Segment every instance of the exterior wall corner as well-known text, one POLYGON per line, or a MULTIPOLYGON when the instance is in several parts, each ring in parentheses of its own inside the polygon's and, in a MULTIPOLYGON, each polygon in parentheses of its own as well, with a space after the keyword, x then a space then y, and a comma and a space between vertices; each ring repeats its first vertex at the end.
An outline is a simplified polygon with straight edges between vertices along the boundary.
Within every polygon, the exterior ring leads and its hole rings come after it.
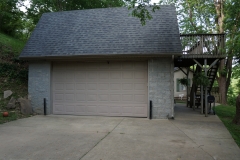
POLYGON ((152 103, 152 117, 155 119, 165 119, 170 117, 173 116, 173 109, 174 101, 173 88, 174 90, 173 81, 173 73, 172 75, 173 69, 173 62, 171 57, 167 58, 155 58, 148 61, 148 82, 149 80, 148 95, 150 101, 151 99, 152 103))
POLYGON ((29 65, 29 70, 28 89, 28 93, 31 101, 32 109, 33 107, 33 112, 37 114, 44 114, 44 100, 42 99, 46 98, 47 106, 46 105, 47 110, 47 114, 53 113, 51 111, 50 105, 51 107, 51 62, 41 61, 37 61, 39 62, 30 62, 29 65))

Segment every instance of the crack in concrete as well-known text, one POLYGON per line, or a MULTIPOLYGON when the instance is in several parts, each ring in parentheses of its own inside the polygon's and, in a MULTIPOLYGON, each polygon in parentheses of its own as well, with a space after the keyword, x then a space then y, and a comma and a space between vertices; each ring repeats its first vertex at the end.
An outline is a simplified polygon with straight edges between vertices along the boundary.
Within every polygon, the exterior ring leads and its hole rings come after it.
POLYGON ((212 157, 213 160, 215 160, 215 159, 211 154, 204 150, 201 146, 205 146, 203 145, 199 145, 191 138, 182 130, 176 125, 172 122, 170 121, 173 125, 177 128, 185 135, 194 143, 199 147, 197 148, 201 148, 201 150, 208 154, 211 158, 212 157))
POLYGON ((120 123, 121 125, 122 121, 126 118, 122 118, 122 120, 109 132, 102 138, 89 150, 78 159, 81 160, 83 158, 92 150, 103 140, 114 130, 115 130, 115 127, 116 129, 119 125, 120 123))

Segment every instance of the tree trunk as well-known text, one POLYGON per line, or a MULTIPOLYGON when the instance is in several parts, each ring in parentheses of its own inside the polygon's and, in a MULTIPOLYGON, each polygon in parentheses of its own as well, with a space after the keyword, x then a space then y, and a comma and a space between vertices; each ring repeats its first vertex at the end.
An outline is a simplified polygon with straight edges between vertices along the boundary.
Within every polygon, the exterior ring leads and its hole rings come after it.
MULTIPOLYGON (((231 55, 228 55, 227 61, 224 60, 226 59, 222 59, 220 62, 219 69, 219 76, 216 78, 218 83, 219 89, 220 103, 223 104, 227 104, 227 93, 230 83, 231 76, 232 70, 232 60, 231 55)), ((224 15, 223 10, 224 12, 224 6, 225 0, 214 0, 215 2, 215 6, 217 18, 216 21, 217 28, 219 33, 224 33, 224 29, 223 25, 224 21, 224 15)))
POLYGON ((236 125, 240 125, 240 93, 236 99, 236 114, 234 120, 233 118, 233 123, 238 124, 236 125))
POLYGON ((227 94, 226 79, 227 81, 225 66, 225 59, 224 59, 220 61, 219 70, 219 77, 217 78, 219 89, 220 103, 223 104, 227 104, 227 94))

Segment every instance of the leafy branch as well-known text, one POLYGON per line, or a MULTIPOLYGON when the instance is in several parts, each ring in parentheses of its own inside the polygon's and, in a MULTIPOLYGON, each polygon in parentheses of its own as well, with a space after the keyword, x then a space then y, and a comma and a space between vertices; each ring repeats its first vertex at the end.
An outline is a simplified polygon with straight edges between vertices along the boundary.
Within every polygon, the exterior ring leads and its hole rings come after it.
POLYGON ((139 18, 142 25, 143 27, 146 23, 146 20, 151 20, 152 18, 152 16, 149 11, 149 8, 151 8, 151 11, 154 12, 156 11, 154 10, 159 10, 160 8, 160 6, 155 3, 152 6, 149 2, 151 1, 149 0, 126 0, 126 1, 128 4, 128 10, 133 9, 131 14, 134 18, 135 17, 139 18))

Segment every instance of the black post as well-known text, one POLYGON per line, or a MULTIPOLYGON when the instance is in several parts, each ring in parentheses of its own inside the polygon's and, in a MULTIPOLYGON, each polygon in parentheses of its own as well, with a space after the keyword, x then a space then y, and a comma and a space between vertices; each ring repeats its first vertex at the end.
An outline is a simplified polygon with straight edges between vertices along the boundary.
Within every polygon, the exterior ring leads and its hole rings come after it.
POLYGON ((46 115, 46 98, 44 98, 44 115, 46 115))
POLYGON ((152 101, 150 99, 150 103, 149 114, 149 119, 152 119, 152 101))

